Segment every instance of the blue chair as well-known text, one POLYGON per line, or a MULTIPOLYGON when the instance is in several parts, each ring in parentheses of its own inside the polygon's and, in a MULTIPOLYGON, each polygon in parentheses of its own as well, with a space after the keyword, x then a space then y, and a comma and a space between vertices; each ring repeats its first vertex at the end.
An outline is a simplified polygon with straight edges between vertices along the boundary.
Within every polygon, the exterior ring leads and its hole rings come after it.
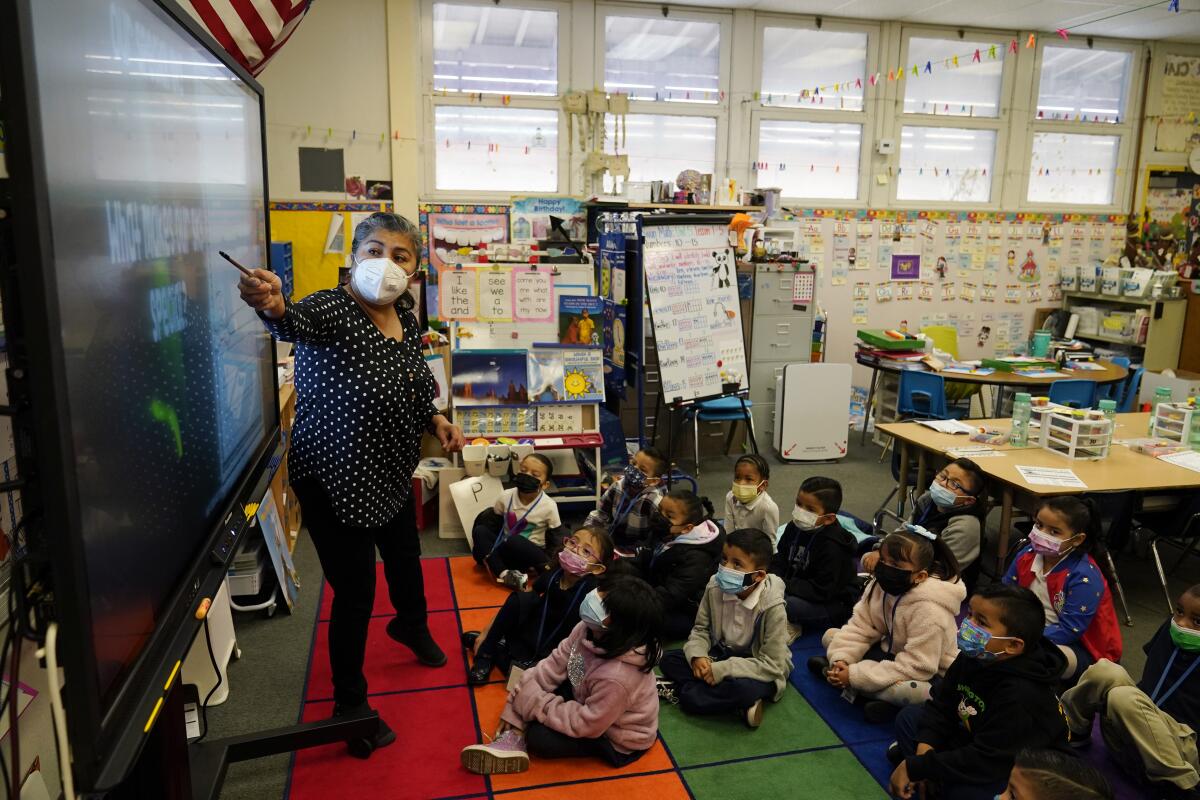
POLYGON ((921 371, 905 370, 900 375, 897 411, 900 417, 928 419, 963 419, 968 409, 948 407, 946 397, 945 379, 940 375, 921 371))
POLYGON ((1125 356, 1115 356, 1110 359, 1111 362, 1128 370, 1132 363, 1130 358, 1125 356))
POLYGON ((1092 408, 1096 405, 1097 385, 1094 381, 1083 379, 1056 380, 1050 385, 1049 398, 1051 402, 1075 408, 1092 408))
POLYGON ((725 453, 730 449, 738 421, 747 424, 751 445, 754 453, 758 452, 751 411, 753 404, 750 400, 744 400, 735 396, 702 401, 687 409, 685 413, 691 417, 693 423, 695 470, 697 477, 700 473, 699 448, 699 423, 714 421, 731 423, 725 445, 725 453))
MULTIPOLYGON (((1115 401, 1120 405, 1124 386, 1124 382, 1116 382, 1099 387, 1097 395, 1097 399, 1111 399, 1115 401)), ((1129 372, 1133 372, 1130 368, 1132 363, 1129 357, 1123 356, 1114 356, 1109 360, 1114 364, 1124 368, 1129 372)))
POLYGON ((1117 408, 1118 412, 1125 413, 1136 411, 1136 404, 1144 369, 1140 367, 1131 373, 1120 387, 1121 396, 1118 401, 1117 408))

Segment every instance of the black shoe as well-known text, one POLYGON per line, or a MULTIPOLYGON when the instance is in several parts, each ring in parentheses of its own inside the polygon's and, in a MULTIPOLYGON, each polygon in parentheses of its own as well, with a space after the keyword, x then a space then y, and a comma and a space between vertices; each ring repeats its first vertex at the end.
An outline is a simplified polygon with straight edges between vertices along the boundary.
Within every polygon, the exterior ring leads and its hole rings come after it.
POLYGON ((812 656, 807 661, 807 667, 812 674, 820 678, 825 678, 825 672, 831 664, 825 656, 812 656))
POLYGON ((421 664, 432 667, 441 667, 447 663, 447 657, 434 640, 427 628, 406 632, 400 627, 398 619, 394 618, 387 623, 386 631, 389 637, 412 650, 417 659, 421 664))
POLYGON ((477 656, 472 667, 468 670, 467 683, 473 686, 486 684, 489 680, 493 665, 492 659, 486 656, 477 656))
POLYGON ((460 638, 463 648, 472 651, 481 633, 481 631, 463 631, 460 638))
POLYGON ((906 759, 897 741, 888 746, 886 753, 887 760, 894 768, 906 759))
MULTIPOLYGON (((374 737, 353 739, 347 741, 348 751, 354 758, 367 759, 376 750, 388 746, 396 741, 396 734, 380 717, 374 737)), ((335 704, 333 713, 334 717, 358 714, 371 709, 367 703, 352 707, 342 707, 335 704)))
POLYGON ((900 709, 898 707, 886 702, 878 700, 870 700, 865 703, 863 710, 864 717, 868 723, 882 723, 889 722, 895 719, 900 709))

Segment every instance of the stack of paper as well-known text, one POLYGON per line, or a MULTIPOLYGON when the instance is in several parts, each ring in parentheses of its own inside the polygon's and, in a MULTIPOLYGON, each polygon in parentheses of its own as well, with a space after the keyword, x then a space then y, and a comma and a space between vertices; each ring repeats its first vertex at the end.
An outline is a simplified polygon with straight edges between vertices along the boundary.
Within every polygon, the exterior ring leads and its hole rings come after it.
POLYGON ((974 432, 975 428, 960 421, 951 419, 952 420, 919 420, 918 424, 925 426, 941 433, 952 434, 970 434, 974 432))

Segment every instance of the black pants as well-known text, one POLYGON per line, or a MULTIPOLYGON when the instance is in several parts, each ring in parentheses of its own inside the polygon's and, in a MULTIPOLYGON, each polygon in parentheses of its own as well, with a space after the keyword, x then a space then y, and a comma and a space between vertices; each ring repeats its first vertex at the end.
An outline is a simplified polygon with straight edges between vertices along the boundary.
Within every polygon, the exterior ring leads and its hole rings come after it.
POLYGON ((498 576, 507 568, 523 572, 545 566, 549 561, 544 549, 523 536, 519 535, 507 536, 497 547, 496 544, 502 533, 502 517, 494 512, 484 511, 477 518, 472 529, 472 554, 478 564, 486 564, 493 575, 498 576))
POLYGON ((665 654, 659 664, 663 677, 673 683, 681 710, 688 714, 705 715, 743 711, 759 700, 764 700, 774 697, 777 688, 774 683, 745 678, 725 678, 712 686, 694 676, 691 666, 682 650, 672 650, 665 654))
POLYGON ((689 611, 671 609, 664 613, 662 632, 663 643, 685 640, 689 637, 695 622, 696 610, 689 611))
MULTIPOLYGON (((525 728, 526 747, 530 755, 547 758, 600 757, 615 767, 623 767, 639 759, 645 751, 626 753, 617 750, 605 736, 589 739, 572 737, 554 730, 540 723, 530 721, 525 728)), ((565 682, 556 689, 556 694, 567 700, 575 700, 570 682, 565 682)))
POLYGON ((538 613, 542 604, 542 598, 534 592, 513 592, 506 599, 494 618, 487 636, 478 644, 477 655, 490 658, 505 671, 512 662, 525 662, 537 660, 542 655, 536 652, 537 643, 538 613))
POLYGON ((397 627, 403 632, 424 630, 427 626, 420 544, 411 497, 397 515, 384 526, 371 528, 356 527, 340 522, 335 515, 329 496, 316 479, 305 479, 292 485, 301 504, 304 522, 315 547, 323 572, 333 591, 331 617, 329 625, 329 652, 335 703, 341 706, 357 706, 367 701, 367 684, 363 671, 368 626, 374 603, 376 576, 376 549, 382 559, 390 598, 396 613, 397 627))

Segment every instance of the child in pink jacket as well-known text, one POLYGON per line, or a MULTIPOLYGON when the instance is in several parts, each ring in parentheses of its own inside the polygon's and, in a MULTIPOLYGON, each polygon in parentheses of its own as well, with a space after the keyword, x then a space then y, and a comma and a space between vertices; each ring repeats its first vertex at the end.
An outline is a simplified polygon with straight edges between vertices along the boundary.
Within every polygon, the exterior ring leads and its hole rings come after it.
POLYGON ((585 596, 580 608, 581 621, 550 655, 525 672, 510 694, 492 742, 465 747, 460 754, 463 767, 477 774, 513 773, 528 770, 530 754, 544 758, 599 757, 619 768, 639 759, 655 742, 658 729, 658 695, 653 671, 662 653, 658 635, 662 622, 662 606, 654 589, 638 577, 616 574, 585 596))
POLYGON ((865 700, 863 711, 868 722, 890 721, 902 706, 921 703, 929 698, 931 678, 944 673, 958 654, 956 617, 966 596, 965 584, 960 580, 955 558, 943 541, 922 527, 910 525, 884 538, 873 579, 855 607, 851 618, 845 626, 827 631, 822 640, 828 656, 810 658, 809 669, 824 676, 830 685, 847 693, 847 699, 854 701, 860 696, 865 700))

